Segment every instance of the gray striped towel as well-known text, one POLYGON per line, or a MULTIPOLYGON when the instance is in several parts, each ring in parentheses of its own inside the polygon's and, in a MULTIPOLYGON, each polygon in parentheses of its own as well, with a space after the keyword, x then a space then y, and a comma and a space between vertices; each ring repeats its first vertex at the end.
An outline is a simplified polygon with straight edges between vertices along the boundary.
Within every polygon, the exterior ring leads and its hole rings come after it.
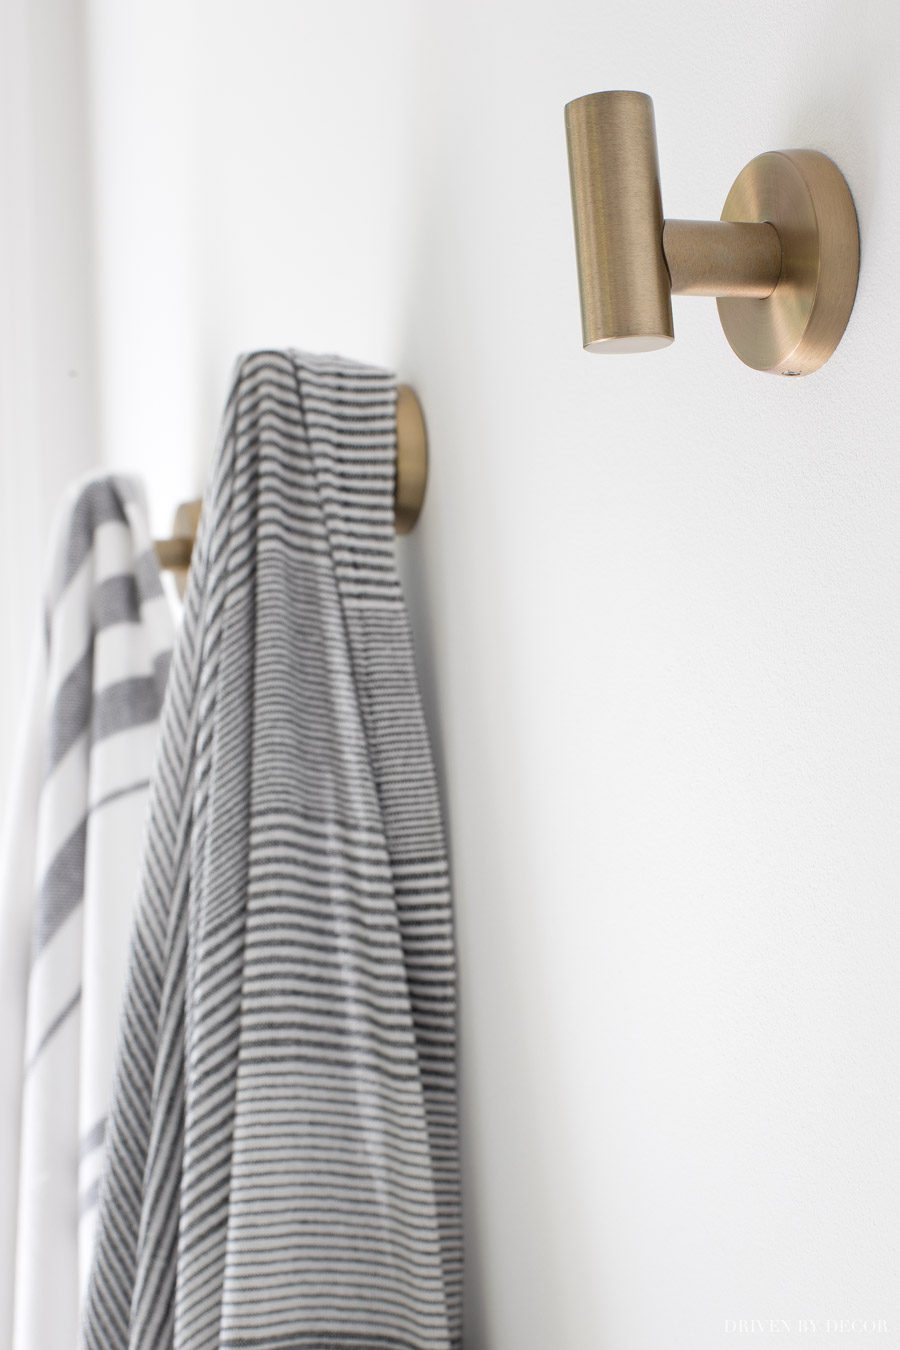
POLYGON ((261 352, 239 361, 204 508, 167 695, 126 998, 96 1252, 82 1333, 87 1350, 285 1350, 289 1347, 444 1350, 461 1345, 461 1251, 455 1079, 455 972, 446 856, 438 797, 394 556, 393 505, 396 382, 389 374, 334 358, 261 352))
POLYGON ((162 590, 139 483, 122 477, 96 477, 73 487, 56 520, 44 620, 30 676, 30 714, 23 720, 19 759, 4 836, 0 888, 0 1345, 18 1350, 72 1350, 78 1340, 82 1296, 92 1255, 104 1131, 112 1089, 117 1033, 160 712, 174 634, 172 618, 162 590))

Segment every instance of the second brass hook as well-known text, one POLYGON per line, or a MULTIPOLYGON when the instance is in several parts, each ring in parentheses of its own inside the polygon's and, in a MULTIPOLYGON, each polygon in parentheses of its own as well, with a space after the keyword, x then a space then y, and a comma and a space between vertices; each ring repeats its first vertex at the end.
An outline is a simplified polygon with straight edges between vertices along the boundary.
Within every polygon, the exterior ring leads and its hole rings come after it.
POLYGON ((843 174, 825 154, 807 149, 770 152, 751 160, 732 185, 719 222, 663 220, 653 101, 638 91, 607 91, 575 99, 565 109, 584 345, 588 351, 613 353, 654 350, 674 341, 671 294, 715 296, 726 337, 740 359, 757 370, 786 375, 807 375, 825 363, 840 343, 854 303, 859 269, 859 231, 853 199, 843 174))

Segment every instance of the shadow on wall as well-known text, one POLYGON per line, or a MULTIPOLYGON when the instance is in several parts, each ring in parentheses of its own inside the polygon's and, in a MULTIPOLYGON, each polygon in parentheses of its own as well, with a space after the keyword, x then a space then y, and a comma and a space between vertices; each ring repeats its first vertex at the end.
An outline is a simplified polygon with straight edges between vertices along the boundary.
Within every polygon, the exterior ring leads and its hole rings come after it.
MULTIPOLYGON (((860 224, 862 252, 866 247, 865 224, 871 219, 879 194, 881 176, 879 165, 886 163, 879 144, 881 129, 887 125, 884 107, 887 95, 895 88, 896 76, 873 64, 871 50, 865 49, 822 71, 815 85, 817 97, 807 101, 804 106, 785 106, 785 146, 814 147, 831 156, 839 166, 847 179, 854 197, 860 224)), ((866 268, 863 260, 860 273, 860 284, 865 285, 866 268)), ((795 88, 809 84, 798 78, 795 88)), ((786 90, 792 86, 786 81, 786 90)))
POLYGON ((443 175, 424 192, 412 242, 406 313, 396 360, 421 397, 429 435, 429 481, 422 517, 398 553, 416 647, 416 662, 445 811, 456 919, 460 1007, 460 1096, 466 1253, 465 1328, 467 1350, 484 1350, 511 1335, 510 1326, 497 1324, 496 1291, 505 1289, 501 1302, 519 1322, 521 1344, 578 1344, 578 1332, 562 1325, 580 1310, 572 1285, 591 1286, 591 1273, 562 1258, 569 1244, 588 1255, 591 1243, 571 1238, 585 1218, 582 1206, 550 1169, 561 1148, 552 1108, 554 1072, 547 1031, 538 1020, 551 995, 532 955, 541 948, 537 915, 542 897, 530 841, 535 837, 526 790, 535 772, 522 762, 523 732, 519 719, 518 672, 509 665, 515 645, 509 634, 509 564, 502 521, 515 509, 504 489, 507 466, 494 438, 502 435, 503 407, 491 385, 488 346, 496 337, 483 297, 466 270, 435 266, 435 257, 454 259, 463 251, 466 203, 454 198, 443 175), (476 664, 445 649, 449 634, 467 632, 476 664), (571 1244, 546 1236, 564 1224, 571 1244))

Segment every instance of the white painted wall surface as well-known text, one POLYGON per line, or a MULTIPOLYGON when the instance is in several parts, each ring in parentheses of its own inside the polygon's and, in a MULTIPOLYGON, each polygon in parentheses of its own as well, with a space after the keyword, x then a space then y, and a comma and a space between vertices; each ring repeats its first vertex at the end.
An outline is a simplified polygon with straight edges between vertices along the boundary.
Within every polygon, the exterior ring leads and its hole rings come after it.
POLYGON ((36 638, 48 532, 63 487, 100 459, 95 359, 90 170, 83 15, 81 5, 70 0, 4 0, 0 7, 0 633, 0 812, 5 803, 30 649, 36 638))
POLYGON ((178 500, 202 485, 233 357, 249 347, 289 344, 387 363, 419 390, 429 423, 433 472, 419 529, 399 546, 447 805, 458 914, 468 1246, 467 1350, 712 1350, 764 1343, 729 1327, 783 1318, 807 1347, 900 1348, 900 457, 898 453, 900 13, 890 0, 612 5, 594 0, 457 0, 454 5, 205 1, 132 6, 89 0, 102 429, 106 461, 147 475, 158 530, 178 500), (793 382, 752 374, 729 352, 711 301, 676 300, 676 345, 652 356, 600 359, 581 353, 563 123, 568 98, 618 86, 654 95, 666 214, 715 219, 742 164, 763 150, 808 145, 832 154, 848 176, 861 214, 863 265, 857 306, 839 353, 819 375, 793 382), (826 1324, 865 1318, 890 1330, 840 1335, 826 1324))

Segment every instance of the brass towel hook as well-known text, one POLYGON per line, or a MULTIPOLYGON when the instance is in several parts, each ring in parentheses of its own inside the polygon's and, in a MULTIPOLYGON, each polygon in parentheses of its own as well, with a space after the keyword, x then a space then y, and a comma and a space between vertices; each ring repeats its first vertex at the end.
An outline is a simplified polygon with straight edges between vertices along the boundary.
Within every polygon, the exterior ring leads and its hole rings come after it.
MULTIPOLYGON (((410 532, 418 519, 424 500, 427 477, 427 437, 423 412, 417 396, 409 386, 397 385, 396 424, 395 526, 397 533, 402 535, 410 532)), ((196 500, 181 504, 176 513, 172 537, 154 543, 160 567, 175 574, 179 589, 183 592, 200 517, 201 501, 196 500)))
POLYGON ((853 199, 843 174, 825 154, 806 149, 764 153, 744 167, 730 190, 719 222, 663 220, 653 104, 648 95, 633 90, 593 93, 569 103, 565 111, 584 342, 587 351, 616 353, 655 350, 674 341, 671 294, 716 297, 720 320, 732 349, 749 367, 771 373, 805 376, 825 364, 840 342, 853 307, 859 272, 859 231, 853 199))

